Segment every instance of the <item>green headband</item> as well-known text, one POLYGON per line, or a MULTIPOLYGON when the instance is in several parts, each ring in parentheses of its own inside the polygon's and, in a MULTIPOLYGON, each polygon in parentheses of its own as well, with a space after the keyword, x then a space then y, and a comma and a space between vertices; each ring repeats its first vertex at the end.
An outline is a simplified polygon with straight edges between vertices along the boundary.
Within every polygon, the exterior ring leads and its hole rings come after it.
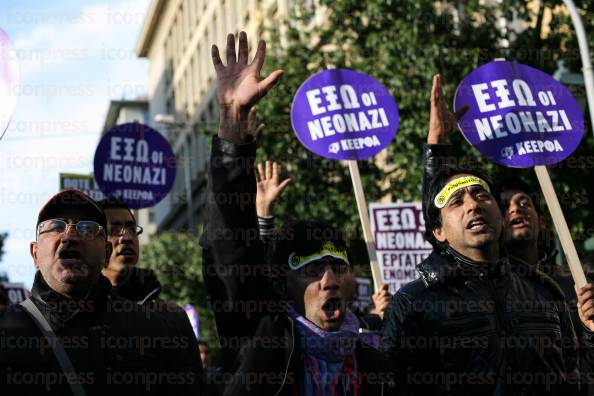
POLYGON ((308 264, 312 262, 320 259, 327 256, 333 257, 342 260, 348 264, 349 264, 346 251, 342 249, 337 248, 333 243, 329 242, 325 242, 319 251, 309 255, 303 256, 299 255, 295 252, 291 253, 288 258, 288 265, 291 270, 297 270, 308 264))

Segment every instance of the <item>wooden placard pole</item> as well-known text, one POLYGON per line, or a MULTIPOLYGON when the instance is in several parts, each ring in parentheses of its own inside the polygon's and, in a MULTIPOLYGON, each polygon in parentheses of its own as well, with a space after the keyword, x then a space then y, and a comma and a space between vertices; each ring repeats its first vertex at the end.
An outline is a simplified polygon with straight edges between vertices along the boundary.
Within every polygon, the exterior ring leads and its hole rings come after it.
POLYGON ((381 288, 381 273, 377 259, 373 236, 371 230, 367 205, 363 190, 357 160, 349 160, 347 161, 354 190, 359 216, 363 230, 363 234, 369 257, 373 281, 375 293, 381 288))
POLYGON ((579 288, 585 286, 587 282, 583 269, 561 208, 547 169, 545 166, 535 166, 534 168, 542 191, 546 201, 558 235, 575 284, 579 288))

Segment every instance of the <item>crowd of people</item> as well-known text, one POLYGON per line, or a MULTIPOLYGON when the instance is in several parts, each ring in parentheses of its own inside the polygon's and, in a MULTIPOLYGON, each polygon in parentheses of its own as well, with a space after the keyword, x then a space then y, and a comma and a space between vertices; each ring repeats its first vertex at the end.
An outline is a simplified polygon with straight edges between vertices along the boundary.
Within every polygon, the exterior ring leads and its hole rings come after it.
POLYGON ((547 227, 538 196, 522 180, 513 177, 494 183, 481 169, 457 167, 447 140, 463 111, 453 114, 446 106, 439 75, 434 76, 427 143, 423 148, 423 214, 433 253, 417 267, 420 276, 390 296, 385 285, 373 295, 374 307, 366 318, 350 309, 355 296, 354 264, 342 232, 320 219, 303 219, 275 227, 274 204, 292 181, 280 178, 281 166, 273 161, 254 164, 262 127, 255 127, 255 106, 283 76, 280 69, 261 79, 260 73, 265 59, 265 41, 259 41, 254 59, 249 63, 247 35, 241 31, 236 47, 234 34, 227 37, 226 65, 214 45, 212 51, 220 118, 219 131, 213 140, 209 169, 204 230, 201 239, 204 278, 219 337, 222 360, 221 368, 212 367, 209 346, 196 338, 184 310, 159 298, 161 287, 154 273, 138 266, 140 254, 138 235, 143 231, 124 202, 111 198, 98 203, 78 190, 64 190, 55 195, 38 211, 36 239, 29 248, 37 271, 30 297, 19 305, 0 305, 0 388, 3 395, 51 394, 56 395, 306 395, 582 395, 591 394, 594 333, 594 285, 574 289, 572 279, 555 264, 556 252, 541 241, 547 227), (383 333, 379 345, 372 345, 362 336, 361 328, 383 333))

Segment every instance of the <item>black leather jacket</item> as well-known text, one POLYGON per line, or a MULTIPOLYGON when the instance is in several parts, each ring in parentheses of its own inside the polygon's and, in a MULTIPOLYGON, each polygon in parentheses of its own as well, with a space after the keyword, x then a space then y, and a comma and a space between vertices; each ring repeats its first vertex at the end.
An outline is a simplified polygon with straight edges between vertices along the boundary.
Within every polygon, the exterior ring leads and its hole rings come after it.
MULTIPOLYGON (((406 286, 393 297, 385 318, 383 348, 400 367, 399 371, 414 394, 498 394, 515 395, 579 393, 578 381, 591 374, 588 366, 591 348, 582 349, 582 373, 578 372, 580 353, 563 294, 555 283, 536 268, 511 257, 505 257, 495 265, 482 266, 450 249, 440 253, 435 252, 417 267, 422 277, 406 286)), ((423 190, 425 195, 429 182, 439 168, 451 163, 451 145, 424 145, 423 152, 424 175, 423 190)), ((592 345, 592 333, 585 332, 584 345, 592 345)))
POLYGON ((562 292, 552 280, 532 267, 505 257, 496 264, 483 266, 449 249, 441 253, 433 253, 417 267, 422 277, 401 288, 392 299, 385 316, 385 327, 382 347, 399 367, 398 372, 413 394, 452 395, 497 395, 578 394, 579 354, 575 335, 562 292))

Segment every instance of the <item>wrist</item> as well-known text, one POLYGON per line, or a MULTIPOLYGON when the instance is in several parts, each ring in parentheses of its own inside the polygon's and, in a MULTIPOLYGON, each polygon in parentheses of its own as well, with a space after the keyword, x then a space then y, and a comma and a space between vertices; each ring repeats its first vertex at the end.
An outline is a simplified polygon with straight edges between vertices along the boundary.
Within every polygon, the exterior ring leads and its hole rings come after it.
POLYGON ((260 217, 269 217, 273 216, 272 209, 270 206, 266 205, 260 205, 256 204, 256 208, 257 216, 260 217))
POLYGON ((248 112, 242 109, 238 106, 230 105, 219 105, 219 138, 229 141, 236 144, 243 144, 244 142, 247 131, 247 118, 248 112))
POLYGON ((429 132, 428 136, 427 137, 427 144, 444 144, 446 140, 446 137, 443 135, 429 132))

